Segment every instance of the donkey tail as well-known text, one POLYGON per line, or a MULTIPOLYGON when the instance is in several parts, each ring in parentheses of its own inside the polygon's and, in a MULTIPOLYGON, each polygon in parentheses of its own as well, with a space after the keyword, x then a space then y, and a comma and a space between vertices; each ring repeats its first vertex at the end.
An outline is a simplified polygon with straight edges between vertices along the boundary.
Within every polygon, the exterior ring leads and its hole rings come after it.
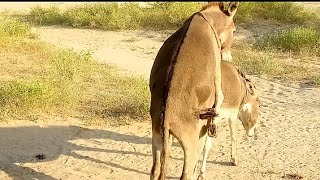
POLYGON ((169 138, 170 134, 169 129, 169 125, 165 120, 163 123, 162 129, 163 127, 162 141, 163 143, 161 155, 161 166, 159 180, 165 180, 166 168, 166 161, 168 160, 169 152, 169 138))

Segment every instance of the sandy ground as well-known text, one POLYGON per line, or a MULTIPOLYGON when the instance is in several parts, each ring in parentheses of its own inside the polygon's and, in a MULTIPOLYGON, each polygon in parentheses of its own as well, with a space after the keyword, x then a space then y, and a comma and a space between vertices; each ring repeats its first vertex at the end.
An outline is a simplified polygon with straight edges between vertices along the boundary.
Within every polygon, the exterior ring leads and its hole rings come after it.
MULTIPOLYGON (((135 123, 121 127, 97 126, 87 126, 77 119, 56 116, 35 121, 11 120, 0 123, 0 179, 12 179, 16 180, 25 179, 59 179, 63 180, 74 179, 113 179, 117 180, 128 179, 132 180, 149 179, 149 174, 152 162, 151 149, 151 126, 150 122, 135 123), (44 159, 37 157, 41 152, 45 155, 44 159)), ((320 122, 320 88, 303 88, 294 83, 290 87, 255 77, 252 77, 261 95, 262 106, 261 115, 261 125, 255 139, 246 139, 240 122, 238 122, 238 153, 240 165, 236 167, 229 165, 230 147, 230 138, 227 126, 219 129, 218 137, 214 140, 212 149, 208 160, 207 173, 208 179, 232 179, 236 180, 253 179, 294 179, 300 176, 311 180, 320 179, 320 122)), ((157 52, 165 39, 164 35, 150 31, 129 31, 115 32, 51 27, 33 28, 44 41, 63 47, 72 48, 77 51, 90 50, 98 61, 113 64, 124 69, 133 74, 149 77, 150 69, 157 52)), ((183 158, 181 149, 176 142, 171 150, 171 158, 168 179, 179 179, 182 169, 183 158)), ((237 34, 237 40, 242 40, 250 37, 250 33, 244 30, 237 34)))

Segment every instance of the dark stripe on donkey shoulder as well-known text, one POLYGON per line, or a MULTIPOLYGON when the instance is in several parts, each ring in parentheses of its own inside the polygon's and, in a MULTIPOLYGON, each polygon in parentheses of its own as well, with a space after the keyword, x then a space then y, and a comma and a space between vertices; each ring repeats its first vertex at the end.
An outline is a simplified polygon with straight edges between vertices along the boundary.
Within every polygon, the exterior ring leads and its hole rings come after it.
POLYGON ((160 117, 163 121, 164 120, 165 114, 166 105, 167 99, 169 92, 170 87, 175 65, 176 64, 178 55, 179 55, 180 49, 183 43, 186 36, 186 34, 189 28, 190 24, 192 20, 195 15, 199 15, 201 16, 203 15, 199 12, 197 12, 192 15, 185 21, 183 26, 175 33, 174 34, 175 36, 178 32, 180 35, 176 43, 174 46, 174 49, 171 51, 172 53, 170 61, 170 63, 167 70, 165 83, 163 93, 164 91, 163 98, 162 107, 160 117))

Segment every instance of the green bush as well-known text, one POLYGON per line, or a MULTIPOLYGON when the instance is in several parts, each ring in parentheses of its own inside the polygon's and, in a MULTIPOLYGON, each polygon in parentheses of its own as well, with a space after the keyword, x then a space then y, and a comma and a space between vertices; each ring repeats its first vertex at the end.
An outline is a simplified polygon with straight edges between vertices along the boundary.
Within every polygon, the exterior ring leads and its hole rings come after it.
POLYGON ((117 9, 118 5, 115 3, 112 3, 108 4, 88 4, 79 6, 69 9, 64 13, 62 14, 67 17, 68 17, 68 21, 65 23, 74 27, 85 27, 98 28, 102 28, 106 26, 108 21, 109 21, 109 16, 117 9))
POLYGON ((51 88, 48 87, 47 84, 43 84, 41 81, 32 81, 28 82, 19 80, 14 80, 0 84, 0 112, 4 114, 16 113, 16 111, 23 110, 30 110, 36 108, 42 108, 47 105, 50 94, 51 88))
POLYGON ((281 31, 270 34, 268 34, 259 39, 256 44, 261 47, 266 48, 272 48, 284 51, 301 52, 308 52, 309 54, 320 55, 318 50, 320 43, 320 32, 314 29, 302 27, 297 27, 295 28, 281 31))
MULTIPOLYGON (((135 29, 140 29, 144 28, 161 30, 166 29, 175 29, 180 26, 193 13, 201 9, 201 4, 196 2, 157 2, 149 5, 149 7, 143 8, 136 3, 125 3, 120 5, 116 3, 105 3, 85 4, 70 8, 63 12, 56 7, 46 8, 36 7, 32 9, 27 19, 30 22, 40 25, 64 25, 76 27, 93 28, 112 30, 135 29)), ((313 25, 317 26, 318 18, 314 13, 308 12, 305 11, 302 6, 289 2, 244 2, 240 4, 237 14, 235 17, 236 22, 245 23, 262 20, 261 19, 271 20, 283 23, 290 23, 302 25, 313 25)))
POLYGON ((235 16, 235 21, 245 23, 249 21, 256 21, 260 19, 273 20, 284 23, 290 23, 302 25, 306 24, 310 21, 314 21, 316 16, 312 13, 306 12, 302 6, 290 2, 245 2, 240 4, 237 14, 235 16))
POLYGON ((115 79, 118 84, 117 89, 110 89, 107 93, 102 95, 98 97, 100 101, 104 103, 99 106, 95 105, 93 109, 98 116, 102 118, 119 117, 128 117, 134 119, 139 119, 147 117, 149 114, 149 101, 150 97, 148 84, 146 79, 141 77, 119 77, 115 79))
POLYGON ((27 17, 27 21, 31 22, 38 25, 52 25, 63 24, 67 21, 66 17, 62 15, 59 8, 55 6, 53 6, 49 8, 43 8, 39 6, 35 6, 37 7, 32 8, 30 12, 27 17))
POLYGON ((237 44, 233 47, 233 51, 234 63, 241 67, 245 69, 247 73, 257 75, 262 75, 270 78, 274 77, 279 78, 283 80, 287 80, 296 81, 307 80, 312 81, 311 77, 310 77, 306 68, 300 65, 291 64, 281 61, 275 57, 270 53, 265 51, 261 51, 254 48, 245 43, 237 44))
POLYGON ((152 4, 147 8, 142 8, 136 3, 125 3, 120 5, 116 3, 107 3, 85 4, 70 8, 63 12, 55 7, 47 8, 36 7, 31 10, 30 14, 28 14, 26 20, 34 24, 43 25, 65 25, 75 27, 94 28, 108 30, 140 29, 144 28, 155 29, 174 29, 178 27, 193 13, 201 9, 199 3, 179 2, 169 3, 156 3, 152 4))
POLYGON ((179 27, 183 25, 184 21, 194 13, 200 10, 201 8, 200 4, 199 3, 185 2, 167 2, 165 3, 157 3, 151 4, 151 7, 146 9, 143 18, 143 22, 142 27, 144 28, 161 30, 168 29, 174 29, 179 27))
POLYGON ((23 37, 32 35, 31 31, 31 27, 28 25, 24 23, 22 23, 17 20, 12 18, 4 17, 0 16, 0 36, 20 36, 18 37, 25 36, 23 37))
POLYGON ((236 22, 238 22, 245 23, 245 22, 253 20, 253 18, 257 18, 255 14, 256 12, 257 7, 257 3, 253 2, 247 2, 243 3, 240 3, 237 11, 235 17, 234 15, 235 21, 236 22))

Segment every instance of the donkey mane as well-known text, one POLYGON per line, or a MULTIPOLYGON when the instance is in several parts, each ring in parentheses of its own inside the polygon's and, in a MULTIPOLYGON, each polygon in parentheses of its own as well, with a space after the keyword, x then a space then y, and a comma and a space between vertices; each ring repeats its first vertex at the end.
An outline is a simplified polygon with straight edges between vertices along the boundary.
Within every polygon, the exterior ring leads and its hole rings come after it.
POLYGON ((240 76, 247 81, 251 82, 251 81, 247 76, 247 75, 244 71, 239 68, 236 68, 237 71, 240 76))
MULTIPOLYGON (((242 76, 243 79, 245 84, 250 83, 252 84, 255 89, 256 87, 254 83, 252 83, 251 79, 249 79, 247 75, 244 71, 239 68, 236 68, 237 71, 241 78, 242 76)), ((248 87, 245 88, 248 90, 248 87)))
POLYGON ((237 69, 236 67, 237 71, 241 77, 246 78, 246 75, 244 71, 238 67, 237 69))
POLYGON ((220 2, 209 2, 209 3, 204 5, 201 10, 202 11, 208 9, 210 7, 219 6, 220 2))

